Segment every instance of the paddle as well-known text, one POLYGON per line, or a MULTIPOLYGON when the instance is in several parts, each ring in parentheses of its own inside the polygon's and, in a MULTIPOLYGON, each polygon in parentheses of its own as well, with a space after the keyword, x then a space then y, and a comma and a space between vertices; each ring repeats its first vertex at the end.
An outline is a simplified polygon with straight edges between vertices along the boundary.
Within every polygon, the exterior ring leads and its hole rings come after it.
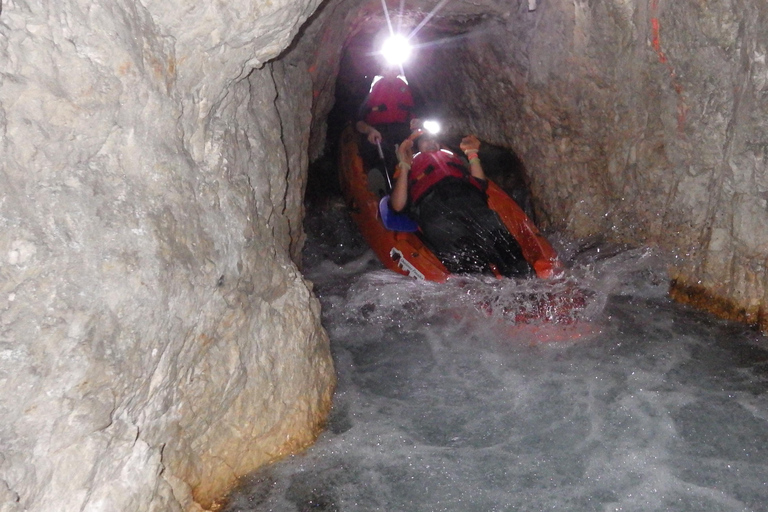
POLYGON ((377 140, 376 144, 377 144, 378 153, 382 161, 383 171, 385 175, 387 181, 388 187, 388 192, 391 192, 392 188, 393 188, 387 167, 387 163, 383 153, 380 140, 377 140))
POLYGON ((389 204, 390 194, 393 188, 387 166, 386 160, 384 156, 380 141, 376 141, 379 155, 382 161, 383 172, 386 177, 388 189, 388 194, 383 197, 379 203, 379 212, 382 222, 386 228, 392 231, 410 232, 414 232, 418 230, 418 224, 406 214, 396 212, 390 209, 389 204))

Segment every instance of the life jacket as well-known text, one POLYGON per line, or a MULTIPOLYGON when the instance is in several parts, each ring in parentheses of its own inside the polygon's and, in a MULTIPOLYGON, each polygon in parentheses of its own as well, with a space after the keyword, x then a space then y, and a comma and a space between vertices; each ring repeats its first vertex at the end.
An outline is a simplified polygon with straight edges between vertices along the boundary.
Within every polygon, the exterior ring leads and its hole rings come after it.
POLYGON ((411 92, 407 83, 401 77, 378 77, 372 85, 371 91, 366 101, 367 112, 364 117, 365 122, 373 126, 381 124, 400 123, 408 122, 411 118, 411 110, 414 104, 411 92), (385 109, 379 109, 381 105, 385 105, 385 109))
POLYGON ((445 178, 451 177, 463 180, 473 185, 481 191, 485 192, 484 182, 472 176, 470 172, 462 161, 450 151, 442 149, 438 151, 417 153, 413 158, 408 178, 408 185, 410 200, 415 205, 437 183, 445 178))

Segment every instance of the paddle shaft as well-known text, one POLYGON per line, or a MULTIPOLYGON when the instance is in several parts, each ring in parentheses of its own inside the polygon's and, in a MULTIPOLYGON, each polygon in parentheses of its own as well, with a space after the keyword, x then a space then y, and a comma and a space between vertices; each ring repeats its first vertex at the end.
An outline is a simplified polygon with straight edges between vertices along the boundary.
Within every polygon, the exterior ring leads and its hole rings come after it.
POLYGON ((378 153, 382 161, 384 174, 385 174, 388 186, 388 192, 391 192, 393 188, 388 170, 386 161, 383 152, 380 141, 376 141, 378 153))

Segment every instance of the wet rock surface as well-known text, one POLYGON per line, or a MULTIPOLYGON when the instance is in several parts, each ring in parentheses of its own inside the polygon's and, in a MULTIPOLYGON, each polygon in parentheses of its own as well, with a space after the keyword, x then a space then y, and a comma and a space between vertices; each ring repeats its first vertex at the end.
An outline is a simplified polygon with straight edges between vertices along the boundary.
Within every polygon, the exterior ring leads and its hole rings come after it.
POLYGON ((316 5, 281 2, 260 6, 248 3, 114 2, 6 2, 0 17, 0 136, 2 140, 0 223, 0 507, 3 512, 69 510, 195 510, 208 505, 246 471, 312 442, 327 414, 334 377, 327 337, 319 322, 319 305, 294 262, 303 245, 302 206, 308 149, 311 81, 307 70, 276 63, 261 66, 281 52, 316 5))
MULTIPOLYGON (((97 508, 116 510, 193 510, 209 503, 245 471, 311 443, 326 414, 334 378, 327 339, 319 323, 319 305, 297 267, 304 238, 302 226, 306 165, 326 151, 327 126, 345 45, 352 35, 385 27, 381 4, 353 1, 271 2, 46 2, 3 2, 0 14, 0 137, 2 141, 0 219, 0 443, 0 508, 3 512, 97 508)), ((768 225, 766 158, 766 34, 768 7, 761 1, 547 1, 529 11, 529 1, 456 1, 443 4, 418 38, 442 43, 421 47, 419 60, 406 70, 428 107, 442 116, 454 134, 472 131, 489 144, 510 149, 520 158, 538 223, 576 238, 601 237, 613 243, 656 246, 669 255, 678 298, 766 328, 768 225)), ((403 23, 415 28, 439 2, 404 3, 403 23)))
MULTIPOLYGON (((409 31, 434 14, 414 37, 420 47, 404 71, 429 112, 442 119, 453 136, 473 132, 488 143, 512 149, 525 168, 538 223, 576 237, 606 236, 616 242, 657 246, 676 258, 669 271, 678 286, 674 297, 736 320, 768 327, 765 311, 768 294, 765 259, 768 237, 763 226, 768 225, 768 179, 765 172, 766 50, 761 35, 768 25, 768 10, 762 2, 674 2, 613 0, 604 2, 540 1, 532 11, 528 2, 450 2, 433 11, 437 3, 405 4, 402 18, 398 6, 389 7, 395 28, 401 23, 409 31)), ((361 8, 357 18, 350 15, 343 21, 360 31, 348 43, 358 65, 343 64, 338 82, 348 93, 364 94, 355 79, 363 69, 371 77, 378 63, 360 48, 374 47, 385 21, 377 10, 361 8)))

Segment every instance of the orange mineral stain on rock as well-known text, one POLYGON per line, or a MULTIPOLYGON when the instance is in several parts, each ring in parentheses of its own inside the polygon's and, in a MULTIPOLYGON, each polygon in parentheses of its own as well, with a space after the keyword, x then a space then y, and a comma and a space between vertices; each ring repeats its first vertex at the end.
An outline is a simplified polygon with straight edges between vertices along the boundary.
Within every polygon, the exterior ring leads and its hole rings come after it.
MULTIPOLYGON (((234 440, 234 444, 214 449, 219 454, 210 458, 208 467, 202 470, 207 472, 207 476, 200 476, 199 468, 191 473, 187 482, 191 487, 194 501, 206 510, 216 511, 224 507, 227 501, 225 494, 235 488, 240 478, 263 466, 277 461, 289 455, 299 453, 313 444, 326 425, 326 421, 331 408, 333 387, 328 388, 314 408, 311 404, 306 403, 290 418, 253 440, 234 440), (234 460, 224 460, 231 454, 234 460)), ((224 440, 221 445, 227 445, 224 440)))
POLYGON ((693 306, 727 320, 735 321, 759 328, 763 333, 768 333, 768 312, 765 304, 750 305, 740 304, 736 300, 718 295, 710 290, 698 284, 687 284, 681 279, 672 279, 669 294, 671 298, 679 302, 693 306))

